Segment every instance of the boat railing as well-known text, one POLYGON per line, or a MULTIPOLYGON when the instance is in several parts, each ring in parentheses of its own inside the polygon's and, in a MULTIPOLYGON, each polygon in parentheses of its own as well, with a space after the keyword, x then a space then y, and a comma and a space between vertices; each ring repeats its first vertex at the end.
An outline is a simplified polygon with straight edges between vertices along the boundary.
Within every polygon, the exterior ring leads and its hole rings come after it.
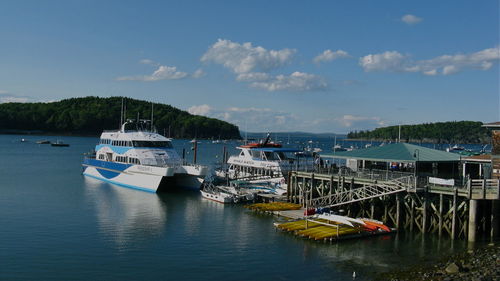
POLYGON ((198 169, 203 168, 201 167, 205 167, 204 165, 191 163, 184 162, 183 161, 182 166, 187 166, 194 167, 198 169))
POLYGON ((140 164, 146 166, 165 167, 180 167, 182 163, 178 161, 172 162, 174 161, 168 161, 168 159, 158 158, 141 158, 140 160, 140 164))
POLYGON ((282 178, 281 176, 263 175, 254 175, 252 176, 248 176, 238 177, 231 180, 234 181, 239 181, 239 180, 243 181, 247 181, 264 180, 269 180, 273 179, 282 178))

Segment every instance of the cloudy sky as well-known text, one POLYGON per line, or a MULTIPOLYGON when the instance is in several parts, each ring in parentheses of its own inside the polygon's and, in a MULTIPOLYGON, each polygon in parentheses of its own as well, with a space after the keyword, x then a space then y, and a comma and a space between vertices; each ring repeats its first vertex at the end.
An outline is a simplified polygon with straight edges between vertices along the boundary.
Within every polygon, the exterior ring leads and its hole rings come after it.
POLYGON ((458 120, 471 120, 491 122, 500 120, 499 67, 499 4, 498 0, 472 1, 147 1, 6 1, 0 1, 0 102, 54 101, 66 98, 92 95, 103 96, 124 96, 169 104, 192 113, 226 120, 247 131, 270 131, 345 132, 389 125, 458 120))

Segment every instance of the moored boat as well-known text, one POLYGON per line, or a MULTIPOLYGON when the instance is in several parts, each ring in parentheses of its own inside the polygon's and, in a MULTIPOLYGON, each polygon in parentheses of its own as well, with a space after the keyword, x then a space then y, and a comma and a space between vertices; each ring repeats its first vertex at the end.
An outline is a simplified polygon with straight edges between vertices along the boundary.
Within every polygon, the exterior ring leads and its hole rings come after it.
POLYGON ((85 157, 83 161, 84 175, 122 186, 156 193, 160 188, 183 187, 198 189, 206 176, 208 170, 206 166, 199 165, 185 164, 172 145, 172 139, 160 135, 150 128, 150 120, 133 121, 128 119, 122 126, 120 130, 104 131, 101 135, 99 142, 96 146, 93 155, 85 157), (136 126, 135 130, 127 130, 127 126, 136 126))
POLYGON ((254 194, 247 190, 242 189, 233 185, 226 186, 222 185, 214 185, 213 182, 207 182, 203 184, 203 188, 200 190, 202 197, 207 199, 221 203, 236 203, 249 201, 255 198, 254 194))
POLYGON ((231 203, 235 203, 235 199, 234 195, 222 192, 212 192, 201 190, 200 190, 202 197, 210 200, 225 204, 231 203))
POLYGON ((268 134, 266 141, 251 143, 240 146, 236 148, 240 150, 239 154, 230 156, 223 168, 216 171, 216 175, 222 178, 236 179, 245 178, 261 179, 278 178, 278 181, 284 183, 289 171, 294 170, 313 170, 314 166, 314 153, 293 148, 284 148, 281 144, 270 141, 270 135, 268 134))
POLYGON ((51 143, 51 146, 58 147, 68 147, 69 145, 69 144, 62 142, 64 141, 59 140, 55 141, 57 142, 51 143))

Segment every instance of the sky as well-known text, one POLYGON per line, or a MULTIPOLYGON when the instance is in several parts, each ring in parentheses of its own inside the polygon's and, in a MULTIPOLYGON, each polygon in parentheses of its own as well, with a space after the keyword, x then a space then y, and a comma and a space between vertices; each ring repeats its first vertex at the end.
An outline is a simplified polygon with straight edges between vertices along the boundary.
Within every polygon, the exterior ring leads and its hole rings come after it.
POLYGON ((110 1, 75 0, 59 1, 18 1, 2 0, 0 4, 0 102, 50 102, 72 97, 95 96, 122 96, 168 104, 194 114, 212 117, 231 122, 244 131, 342 133, 392 125, 465 120, 492 122, 500 120, 499 35, 499 0, 469 1, 454 0, 432 1, 260 1, 110 1))

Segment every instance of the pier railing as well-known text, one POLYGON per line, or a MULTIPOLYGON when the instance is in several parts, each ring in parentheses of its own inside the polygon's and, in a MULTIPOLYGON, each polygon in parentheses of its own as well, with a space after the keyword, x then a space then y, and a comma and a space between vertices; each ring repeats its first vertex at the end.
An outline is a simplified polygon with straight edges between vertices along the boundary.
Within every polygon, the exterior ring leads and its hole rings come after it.
POLYGON ((374 182, 373 184, 365 185, 360 187, 347 190, 343 190, 329 195, 320 197, 310 200, 311 207, 334 207, 370 199, 405 191, 407 191, 414 186, 415 180, 414 175, 406 176, 388 181, 374 182))
POLYGON ((466 197, 469 199, 479 200, 483 199, 492 200, 496 200, 500 199, 500 179, 468 179, 464 185, 452 185, 436 184, 430 183, 427 185, 427 189, 429 192, 449 195, 453 195, 455 193, 459 196, 466 197))
POLYGON ((375 169, 359 169, 355 171, 346 167, 335 168, 327 167, 316 167, 315 172, 322 174, 330 175, 339 176, 347 178, 359 178, 372 180, 385 181, 389 181, 395 179, 411 176, 414 176, 414 173, 387 170, 375 169))

